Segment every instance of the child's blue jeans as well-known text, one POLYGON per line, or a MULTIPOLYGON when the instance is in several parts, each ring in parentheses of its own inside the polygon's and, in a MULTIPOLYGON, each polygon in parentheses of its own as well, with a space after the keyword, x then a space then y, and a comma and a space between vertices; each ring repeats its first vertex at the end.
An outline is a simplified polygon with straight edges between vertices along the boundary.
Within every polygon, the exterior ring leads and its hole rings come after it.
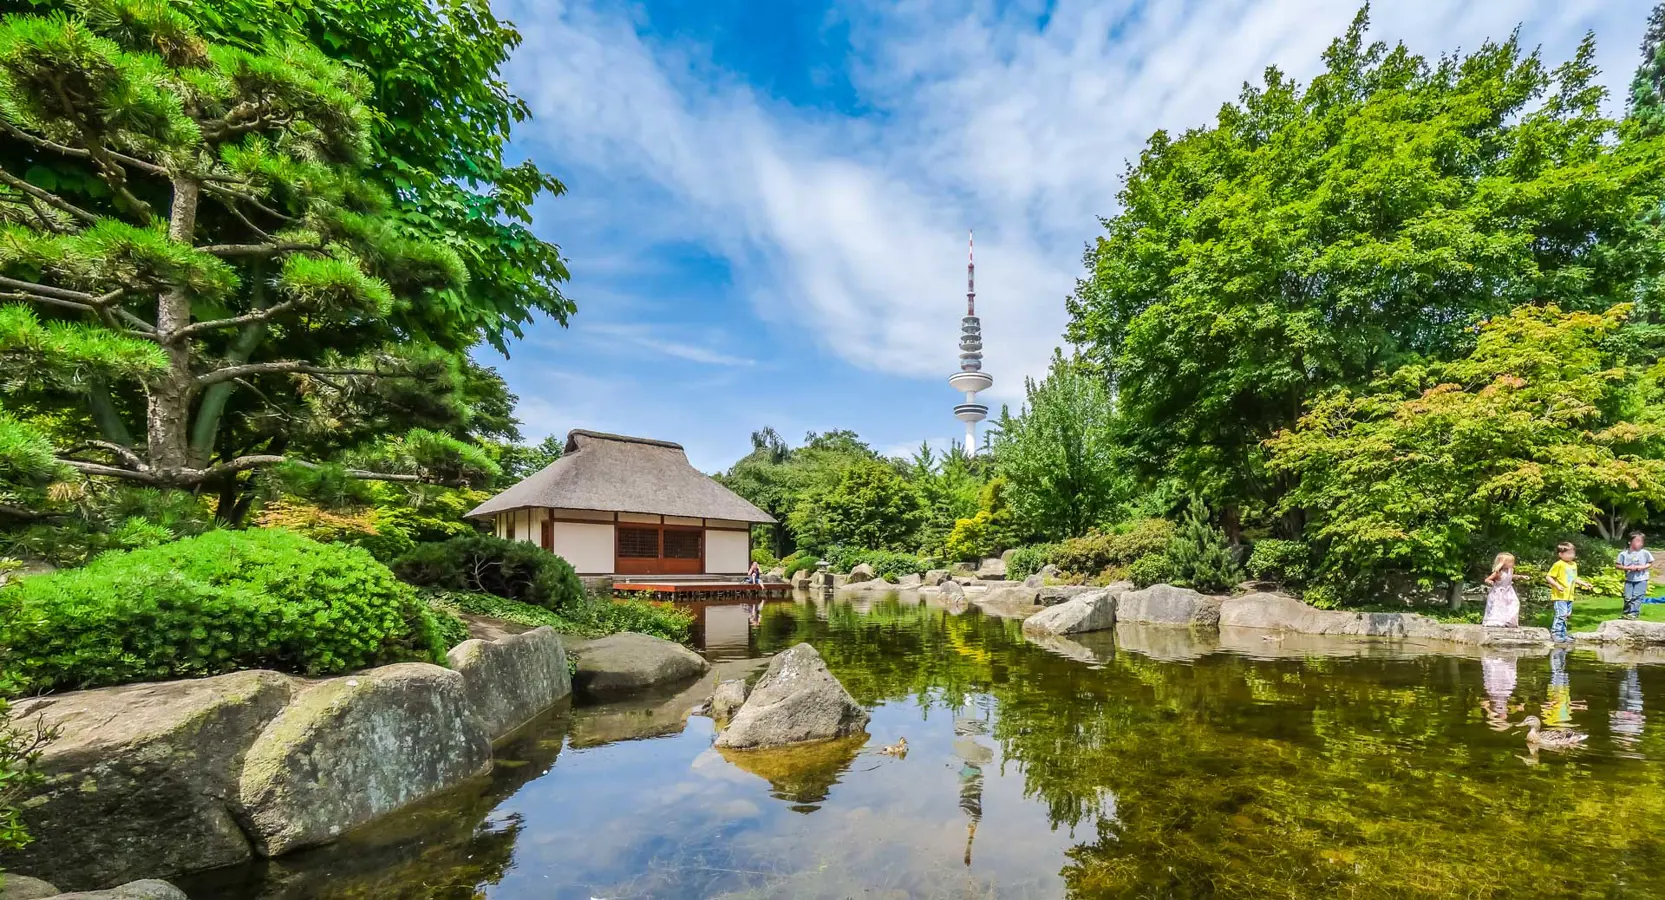
POLYGON ((1557 641, 1563 641, 1568 639, 1568 621, 1572 613, 1573 603, 1569 601, 1554 601, 1554 616, 1551 629, 1553 639, 1557 641))

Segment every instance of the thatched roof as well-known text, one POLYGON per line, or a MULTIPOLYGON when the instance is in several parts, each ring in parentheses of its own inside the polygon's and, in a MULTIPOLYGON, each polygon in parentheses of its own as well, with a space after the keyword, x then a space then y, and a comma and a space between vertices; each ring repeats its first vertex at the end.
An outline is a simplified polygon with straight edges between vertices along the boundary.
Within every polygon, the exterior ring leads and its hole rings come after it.
POLYGON ((485 516, 520 508, 562 508, 709 518, 762 523, 774 522, 771 516, 694 468, 688 461, 681 445, 663 441, 576 430, 569 433, 562 458, 475 508, 469 516, 485 516))

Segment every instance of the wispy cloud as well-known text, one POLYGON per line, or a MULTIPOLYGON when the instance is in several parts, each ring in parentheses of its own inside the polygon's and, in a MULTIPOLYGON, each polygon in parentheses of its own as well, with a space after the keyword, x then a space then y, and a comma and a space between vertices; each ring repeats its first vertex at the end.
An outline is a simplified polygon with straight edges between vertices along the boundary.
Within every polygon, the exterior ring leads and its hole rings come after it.
POLYGON ((583 330, 588 334, 598 336, 606 341, 628 345, 671 357, 705 365, 730 366, 756 366, 756 360, 719 351, 703 345, 670 339, 648 327, 614 323, 593 323, 585 326, 583 330))

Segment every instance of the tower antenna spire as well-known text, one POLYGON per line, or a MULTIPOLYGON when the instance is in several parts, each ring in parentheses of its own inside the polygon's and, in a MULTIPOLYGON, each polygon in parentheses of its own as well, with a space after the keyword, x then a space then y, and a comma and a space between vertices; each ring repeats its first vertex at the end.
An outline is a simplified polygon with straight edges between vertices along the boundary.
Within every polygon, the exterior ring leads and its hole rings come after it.
POLYGON ((964 394, 964 402, 955 405, 955 415, 966 425, 966 441, 965 450, 968 456, 976 454, 975 424, 987 418, 988 408, 977 400, 977 393, 992 387, 992 377, 981 371, 982 351, 982 332, 975 308, 975 286, 974 235, 968 231, 967 300, 966 314, 961 323, 959 346, 960 370, 949 378, 950 385, 964 394))

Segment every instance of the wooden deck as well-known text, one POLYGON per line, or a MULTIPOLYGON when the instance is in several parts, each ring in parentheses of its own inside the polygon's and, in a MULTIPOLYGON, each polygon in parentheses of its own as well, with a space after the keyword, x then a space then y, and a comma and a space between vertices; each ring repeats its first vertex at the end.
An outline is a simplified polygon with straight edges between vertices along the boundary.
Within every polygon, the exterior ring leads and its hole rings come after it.
POLYGON ((753 584, 741 579, 728 579, 662 576, 615 577, 613 584, 614 593, 653 594, 653 599, 676 600, 707 600, 729 598, 743 599, 791 592, 790 584, 753 584))

